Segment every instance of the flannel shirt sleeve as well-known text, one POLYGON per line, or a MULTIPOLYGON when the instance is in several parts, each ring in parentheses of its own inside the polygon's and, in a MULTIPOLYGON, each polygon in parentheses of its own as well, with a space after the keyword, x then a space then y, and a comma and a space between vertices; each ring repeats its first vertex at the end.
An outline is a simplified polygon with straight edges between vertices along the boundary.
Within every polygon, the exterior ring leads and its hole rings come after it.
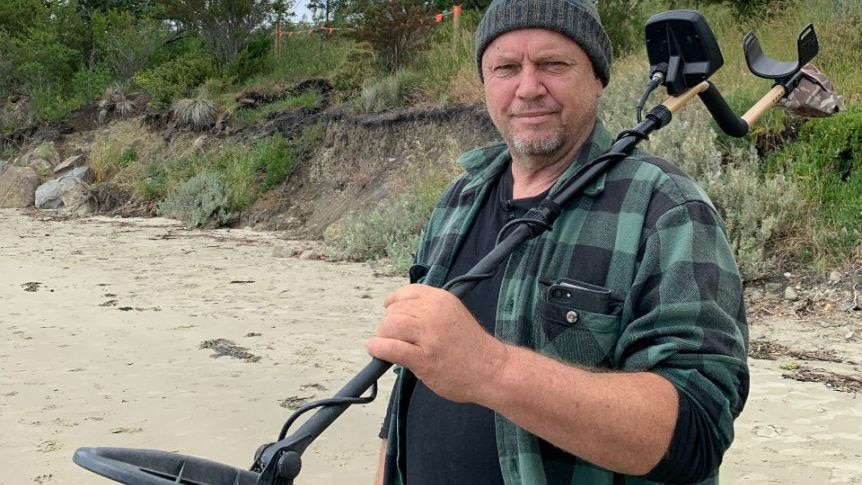
MULTIPOLYGON (((654 225, 640 246, 635 282, 625 304, 629 322, 622 333, 615 351, 616 360, 623 370, 650 370, 668 379, 679 390, 681 402, 693 416, 687 422, 697 424, 697 445, 682 454, 672 441, 670 452, 648 477, 658 481, 670 481, 666 471, 683 465, 703 469, 700 476, 687 477, 689 482, 704 478, 714 472, 733 439, 733 421, 741 411, 748 396, 749 378, 747 362, 748 333, 742 294, 742 282, 720 218, 710 204, 700 201, 688 201, 670 208, 655 219, 654 225), (669 466, 668 460, 673 460, 678 466, 669 466), (699 460, 709 466, 698 467, 699 460)), ((680 435, 691 433, 692 429, 676 430, 674 440, 681 439, 680 435)))

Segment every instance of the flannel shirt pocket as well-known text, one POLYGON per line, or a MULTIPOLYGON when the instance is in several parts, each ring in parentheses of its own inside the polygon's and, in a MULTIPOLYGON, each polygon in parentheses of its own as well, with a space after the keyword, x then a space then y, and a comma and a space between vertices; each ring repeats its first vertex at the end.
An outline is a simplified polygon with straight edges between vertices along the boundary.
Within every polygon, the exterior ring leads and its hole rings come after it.
POLYGON ((584 366, 610 368, 614 367, 613 359, 614 349, 620 334, 620 317, 621 301, 607 289, 570 280, 564 280, 560 283, 545 286, 538 308, 543 352, 569 362, 584 366))

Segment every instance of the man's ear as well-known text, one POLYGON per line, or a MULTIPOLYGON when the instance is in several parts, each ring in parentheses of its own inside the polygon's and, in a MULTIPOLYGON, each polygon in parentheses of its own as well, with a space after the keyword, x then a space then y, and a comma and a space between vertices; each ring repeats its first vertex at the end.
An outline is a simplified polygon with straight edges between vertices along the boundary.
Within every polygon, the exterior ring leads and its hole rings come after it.
POLYGON ((604 88, 603 82, 599 76, 594 71, 594 77, 597 83, 598 83, 598 87, 596 97, 597 99, 602 97, 604 88))

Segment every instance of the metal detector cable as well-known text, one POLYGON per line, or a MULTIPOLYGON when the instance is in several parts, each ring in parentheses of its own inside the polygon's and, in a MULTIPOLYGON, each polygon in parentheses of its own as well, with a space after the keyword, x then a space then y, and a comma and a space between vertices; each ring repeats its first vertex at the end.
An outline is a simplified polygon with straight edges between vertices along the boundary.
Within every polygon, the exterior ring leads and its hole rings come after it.
POLYGON ((638 124, 642 121, 642 113, 648 98, 656 88, 664 82, 665 76, 663 72, 657 71, 652 75, 645 88, 640 98, 636 107, 636 115, 638 124))
MULTIPOLYGON (((302 414, 319 407, 344 405, 365 404, 372 402, 376 397, 378 389, 376 380, 371 387, 371 395, 364 397, 338 397, 325 399, 306 404, 294 412, 284 424, 278 436, 278 442, 285 438, 289 429, 302 414)), ((526 217, 517 218, 504 225, 498 233, 494 245, 498 246, 510 230, 517 225, 524 224, 543 231, 550 231, 553 226, 544 220, 529 217, 533 211, 528 211, 526 217)), ((467 273, 448 281, 442 288, 448 292, 456 285, 463 283, 479 281, 492 277, 494 273, 490 272, 475 274, 467 273)), ((628 155, 623 152, 608 152, 586 163, 580 170, 585 170, 594 165, 600 163, 624 158, 628 155)), ((640 141, 648 138, 647 134, 638 130, 624 130, 617 136, 616 141, 628 136, 633 137, 640 141)), ((663 78, 655 74, 647 87, 647 94, 654 89, 653 82, 663 78)))
POLYGON ((376 381, 372 384, 370 396, 362 397, 336 397, 324 399, 306 404, 302 406, 293 413, 284 424, 279 434, 277 442, 282 440, 286 437, 287 432, 296 420, 303 414, 309 411, 320 407, 327 406, 362 404, 366 404, 371 402, 377 397, 378 386, 376 381))

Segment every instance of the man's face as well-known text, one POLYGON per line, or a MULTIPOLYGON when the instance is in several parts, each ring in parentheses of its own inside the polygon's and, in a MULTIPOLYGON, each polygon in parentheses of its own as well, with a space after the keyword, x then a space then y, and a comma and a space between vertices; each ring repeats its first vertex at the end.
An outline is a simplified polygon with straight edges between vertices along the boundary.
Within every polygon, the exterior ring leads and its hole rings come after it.
POLYGON ((542 29, 522 29, 503 34, 495 39, 484 52, 482 59, 486 103, 492 120, 513 153, 532 157, 549 158, 566 155, 577 145, 582 144, 593 128, 598 101, 602 91, 602 84, 595 74, 588 56, 577 44, 562 34, 542 29))

